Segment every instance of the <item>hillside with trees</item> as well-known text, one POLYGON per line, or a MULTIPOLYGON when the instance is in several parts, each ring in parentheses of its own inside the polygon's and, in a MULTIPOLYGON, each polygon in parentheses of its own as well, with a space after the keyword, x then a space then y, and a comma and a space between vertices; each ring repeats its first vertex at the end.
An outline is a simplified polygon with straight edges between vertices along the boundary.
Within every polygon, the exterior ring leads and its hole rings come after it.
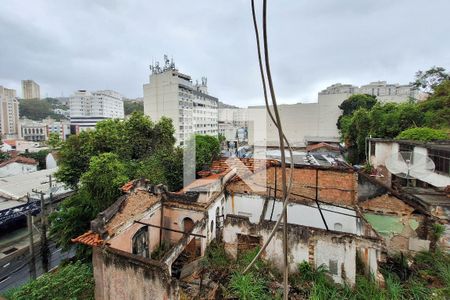
POLYGON ((56 108, 67 109, 69 108, 60 103, 57 99, 51 98, 47 98, 39 100, 27 100, 23 99, 19 100, 19 114, 21 118, 24 117, 29 119, 38 121, 46 118, 50 117, 56 120, 66 119, 63 115, 57 114, 52 110, 56 108))
POLYGON ((415 85, 427 92, 429 96, 426 100, 419 102, 411 101, 404 103, 384 103, 377 101, 375 97, 370 95, 352 95, 339 106, 343 113, 338 120, 337 126, 340 132, 342 141, 346 144, 348 151, 348 159, 351 163, 356 164, 364 162, 366 158, 366 139, 369 137, 409 139, 424 141, 429 141, 449 138, 450 124, 450 80, 446 73, 441 74, 443 68, 432 68, 440 71, 417 72, 415 85))

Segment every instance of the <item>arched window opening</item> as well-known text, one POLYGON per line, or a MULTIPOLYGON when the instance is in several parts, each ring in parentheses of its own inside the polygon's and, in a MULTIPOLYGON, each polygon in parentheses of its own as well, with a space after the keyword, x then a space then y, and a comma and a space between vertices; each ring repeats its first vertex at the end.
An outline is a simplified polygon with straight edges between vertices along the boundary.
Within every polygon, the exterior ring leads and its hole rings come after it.
POLYGON ((134 235, 132 239, 132 253, 141 256, 148 258, 149 256, 149 243, 148 232, 148 228, 149 227, 145 226, 139 229, 134 235))
POLYGON ((187 233, 191 231, 192 230, 194 226, 194 222, 191 218, 187 217, 186 216, 183 220, 183 231, 187 233))

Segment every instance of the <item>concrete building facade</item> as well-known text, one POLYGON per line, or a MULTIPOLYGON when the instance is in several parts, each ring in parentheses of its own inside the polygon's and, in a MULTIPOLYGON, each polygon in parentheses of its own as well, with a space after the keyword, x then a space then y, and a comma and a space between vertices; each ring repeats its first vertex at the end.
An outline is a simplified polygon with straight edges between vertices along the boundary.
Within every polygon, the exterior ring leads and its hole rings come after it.
POLYGON ((10 89, 0 86, 0 133, 3 138, 16 138, 19 132, 19 103, 16 97, 16 92, 14 89, 10 89))
MULTIPOLYGON (((339 142, 339 133, 336 124, 341 112, 338 106, 352 95, 357 94, 368 94, 376 96, 379 101, 384 102, 394 102, 399 103, 408 101, 410 99, 420 99, 420 94, 413 86, 409 85, 390 84, 385 81, 376 81, 359 87, 348 84, 334 84, 319 92, 317 103, 303 103, 279 105, 279 110, 282 121, 283 130, 291 145, 297 148, 302 148, 312 142, 339 142)), ((272 122, 267 117, 266 141, 268 147, 278 147, 278 132, 272 122)), ((252 140, 255 130, 253 125, 249 123, 249 144, 258 145, 252 140)), ((264 109, 264 106, 248 107, 254 109, 264 109)))
POLYGON ((27 100, 31 99, 35 99, 39 100, 40 98, 40 87, 35 81, 31 80, 22 80, 22 98, 27 100))
POLYGON ((78 132, 89 129, 94 129, 97 122, 107 119, 117 118, 122 120, 124 117, 124 113, 123 96, 116 92, 111 90, 106 90, 91 92, 84 90, 78 90, 70 99, 70 124, 76 127, 78 132))
POLYGON ((19 138, 28 141, 36 141, 34 142, 46 141, 52 132, 53 133, 58 134, 61 140, 65 141, 70 133, 70 122, 67 120, 62 120, 58 121, 48 118, 41 121, 37 121, 26 119, 20 119, 20 133, 19 138))
POLYGON ((149 83, 143 85, 144 93, 144 113, 149 116, 156 122, 163 116, 172 119, 175 130, 175 136, 178 145, 182 145, 194 134, 203 134, 217 136, 218 132, 218 99, 208 94, 207 83, 206 77, 202 78, 201 83, 193 83, 191 77, 178 71, 173 62, 169 62, 166 57, 164 68, 160 68, 158 62, 155 66, 151 66, 152 73, 149 78, 149 83))

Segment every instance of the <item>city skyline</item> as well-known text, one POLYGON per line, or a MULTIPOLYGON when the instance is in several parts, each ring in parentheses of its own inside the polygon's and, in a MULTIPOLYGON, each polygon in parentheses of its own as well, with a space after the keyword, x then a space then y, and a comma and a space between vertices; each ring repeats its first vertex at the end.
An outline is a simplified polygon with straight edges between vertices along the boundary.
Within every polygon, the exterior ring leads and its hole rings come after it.
MULTIPOLYGON (((142 97, 142 87, 151 71, 147 67, 155 60, 162 61, 163 53, 175 59, 181 72, 189 72, 195 78, 206 76, 211 80, 210 88, 223 102, 241 106, 263 104, 254 41, 245 37, 253 36, 251 24, 249 3, 245 1, 215 3, 199 2, 195 7, 173 1, 150 4, 139 2, 124 3, 107 1, 67 3, 53 3, 42 0, 27 3, 33 9, 21 10, 16 1, 5 1, 0 14, 0 39, 9 41, 0 51, 0 84, 20 91, 21 79, 31 78, 41 85, 41 96, 69 96, 78 89, 113 89, 130 98, 142 97), (189 17, 203 11, 202 18, 189 17), (30 18, 44 14, 46 18, 30 18)), ((424 2, 414 1, 360 3, 327 1, 322 3, 291 2, 284 5, 270 5, 269 24, 270 53, 274 78, 280 103, 315 102, 319 91, 336 82, 360 85, 379 80, 403 84, 413 81, 415 71, 436 65, 450 69, 449 41, 443 38, 439 44, 432 42, 449 31, 450 25, 443 22, 438 26, 429 20, 445 19, 450 4, 445 1, 424 2), (286 18, 288 12, 297 18, 286 18)))

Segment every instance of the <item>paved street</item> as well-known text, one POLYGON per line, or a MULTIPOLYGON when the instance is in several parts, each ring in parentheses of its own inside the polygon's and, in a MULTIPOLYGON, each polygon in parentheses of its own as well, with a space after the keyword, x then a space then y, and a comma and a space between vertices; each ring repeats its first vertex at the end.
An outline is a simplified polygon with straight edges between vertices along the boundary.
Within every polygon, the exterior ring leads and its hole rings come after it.
MULTIPOLYGON (((3 264, 0 268, 0 293, 1 293, 11 288, 19 286, 27 282, 30 278, 30 271, 29 266, 30 256, 28 252, 22 256, 17 257, 11 261, 3 264)), ((50 242, 49 248, 51 252, 49 270, 59 265, 62 260, 70 257, 74 255, 74 251, 64 252, 61 251, 61 248, 56 248, 56 245, 54 243, 50 242)), ((40 255, 36 257, 36 271, 38 277, 43 274, 41 262, 41 257, 40 255)), ((35 251, 39 253, 39 247, 36 247, 35 251)))

